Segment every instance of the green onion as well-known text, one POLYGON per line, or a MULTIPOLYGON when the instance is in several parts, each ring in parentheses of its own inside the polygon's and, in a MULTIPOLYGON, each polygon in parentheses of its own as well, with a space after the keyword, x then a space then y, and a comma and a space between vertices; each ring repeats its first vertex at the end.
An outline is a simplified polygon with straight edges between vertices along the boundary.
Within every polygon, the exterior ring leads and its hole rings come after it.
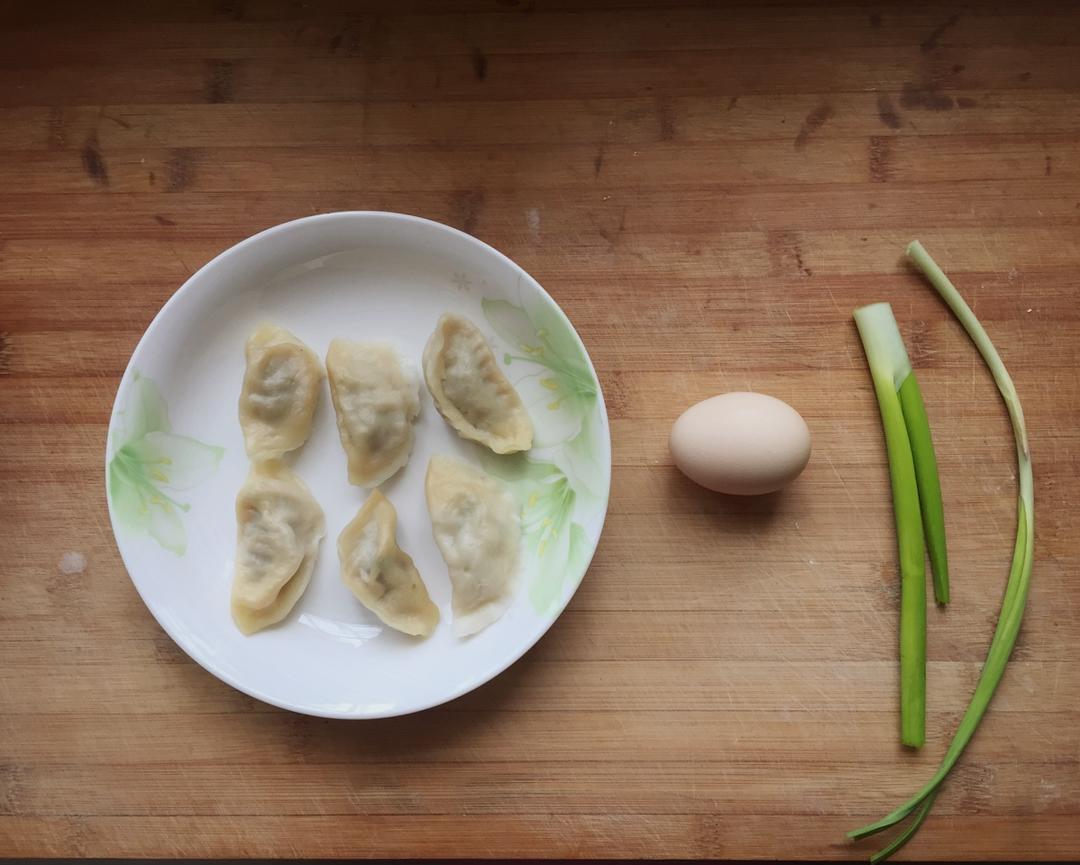
POLYGON ((925 407, 915 375, 911 373, 903 382, 898 392, 909 437, 914 463, 927 550, 929 554, 933 573, 935 598, 938 603, 943 605, 949 602, 949 582, 942 498, 937 463, 925 407))
POLYGON ((884 848, 871 857, 871 862, 876 863, 885 861, 898 851, 916 834, 928 815, 938 794, 937 789, 926 797, 919 806, 914 817, 905 829, 901 832, 884 848))
MULTIPOLYGON (((867 358, 883 424, 892 490, 901 579, 900 598, 900 706, 901 740, 904 745, 917 748, 925 742, 926 648, 926 602, 925 547, 913 451, 899 393, 908 381, 914 381, 911 365, 890 306, 885 302, 856 309, 854 316, 867 358)), ((925 428, 925 437, 929 441, 929 431, 925 428)))
POLYGON ((915 813, 915 822, 890 845, 871 858, 874 863, 883 861, 910 839, 928 812, 941 784, 955 765, 977 728, 1001 679, 1018 634, 1029 590, 1033 558, 1034 523, 1033 474, 1023 413, 1014 385, 999 355, 979 321, 955 288, 918 241, 912 241, 907 250, 908 256, 928 279, 959 320, 985 361, 1006 404, 1013 428, 1018 466, 1017 530, 1013 557, 997 624, 977 686, 940 767, 927 784, 912 798, 881 820, 849 833, 850 838, 866 837, 898 823, 915 813))

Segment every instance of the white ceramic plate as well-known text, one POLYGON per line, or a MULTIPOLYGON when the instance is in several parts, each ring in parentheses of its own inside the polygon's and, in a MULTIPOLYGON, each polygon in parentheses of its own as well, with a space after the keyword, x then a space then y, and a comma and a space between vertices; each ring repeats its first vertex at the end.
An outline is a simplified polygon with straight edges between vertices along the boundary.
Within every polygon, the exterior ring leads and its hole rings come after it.
POLYGON ((476 688, 512 664, 546 632, 575 592, 596 547, 606 512, 610 478, 610 437, 603 399, 590 359, 574 329, 551 297, 522 269, 489 246, 457 230, 420 218, 380 212, 346 212, 305 218, 267 230, 222 253, 190 278, 157 315, 138 345, 121 381, 110 423, 106 472, 110 515, 120 551, 136 588, 159 623, 190 656, 217 677, 254 697, 287 709, 327 717, 374 718, 408 713, 443 703, 476 688), (418 367, 423 346, 444 311, 463 313, 480 326, 528 405, 536 428, 536 446, 524 457, 497 457, 458 438, 438 415, 423 384, 415 448, 408 465, 381 488, 399 510, 399 544, 412 555, 443 617, 434 635, 421 642, 386 628, 350 594, 340 580, 335 538, 366 498, 367 491, 350 485, 325 383, 312 436, 292 462, 326 512, 327 530, 311 585, 287 620, 248 638, 235 628, 228 609, 235 543, 234 498, 249 468, 236 415, 245 339, 263 319, 290 329, 323 357, 333 337, 389 340, 418 367), (457 454, 505 479, 523 507, 523 564, 517 600, 499 621, 470 639, 452 637, 449 576, 432 538, 422 489, 427 461, 433 453, 457 454))

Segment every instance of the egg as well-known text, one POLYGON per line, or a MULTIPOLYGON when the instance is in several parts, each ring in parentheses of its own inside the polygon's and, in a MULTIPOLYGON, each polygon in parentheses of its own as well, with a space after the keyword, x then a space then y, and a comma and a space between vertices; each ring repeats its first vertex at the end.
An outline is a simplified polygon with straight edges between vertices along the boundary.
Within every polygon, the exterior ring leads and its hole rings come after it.
POLYGON ((669 446, 676 465, 687 477, 710 490, 735 495, 754 495, 772 492, 785 487, 801 473, 809 461, 811 446, 810 430, 800 414, 785 402, 765 394, 749 392, 732 392, 709 398, 690 407, 677 419, 671 431, 669 446))

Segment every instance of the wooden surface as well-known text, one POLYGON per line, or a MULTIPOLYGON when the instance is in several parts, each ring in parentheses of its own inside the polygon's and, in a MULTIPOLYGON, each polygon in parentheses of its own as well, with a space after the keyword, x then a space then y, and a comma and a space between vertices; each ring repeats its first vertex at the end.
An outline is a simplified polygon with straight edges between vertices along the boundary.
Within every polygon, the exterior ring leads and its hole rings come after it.
POLYGON ((1031 426, 1038 508, 1034 583, 1020 643, 987 719, 907 856, 919 858, 1074 858, 1080 851, 1080 544, 1076 514, 1080 428, 1080 10, 1075 4, 718 5, 617 0, 601 3, 453 0, 423 6, 403 0, 361 12, 347 0, 221 0, 0 5, 0 854, 15 856, 612 856, 862 858, 872 846, 845 844, 843 832, 895 806, 931 774, 973 688, 998 607, 1014 531, 1014 462, 1005 414, 982 364, 942 304, 899 261, 904 244, 917 235, 950 273, 991 332, 1016 380, 1031 426), (106 424, 117 383, 134 344, 160 306, 194 269, 237 240, 280 221, 317 212, 369 208, 415 213, 462 227, 514 257, 547 287, 578 326, 600 374, 611 417, 615 463, 610 513, 597 558, 565 615, 517 666, 478 692, 422 716, 375 723, 330 722, 283 713, 234 692, 183 656, 145 610, 123 570, 107 523, 102 470, 106 424), (896 573, 885 462, 877 414, 850 310, 878 299, 893 302, 921 381, 938 445, 952 558, 954 605, 930 612, 928 745, 917 755, 896 745, 896 573), (689 404, 720 391, 751 387, 796 405, 814 430, 814 459, 785 496, 733 502, 697 489, 673 469, 665 441, 672 420, 689 404))

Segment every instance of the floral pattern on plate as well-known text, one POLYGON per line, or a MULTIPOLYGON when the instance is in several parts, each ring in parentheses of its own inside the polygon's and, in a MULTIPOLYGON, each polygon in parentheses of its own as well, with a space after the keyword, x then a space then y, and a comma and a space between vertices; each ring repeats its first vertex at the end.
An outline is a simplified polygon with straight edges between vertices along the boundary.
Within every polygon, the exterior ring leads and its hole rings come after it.
POLYGON ((176 500, 169 494, 192 489, 212 474, 223 456, 224 450, 172 432, 166 403, 155 383, 135 370, 128 390, 127 399, 114 420, 108 475, 108 496, 112 511, 119 524, 134 532, 146 534, 171 553, 183 556, 187 548, 187 536, 181 514, 189 511, 190 505, 176 500))
POLYGON ((538 298, 516 305, 504 300, 483 299, 482 308, 487 322, 507 348, 501 356, 537 427, 533 451, 504 458, 484 452, 484 467, 509 485, 522 507, 524 544, 527 550, 525 576, 530 601, 538 614, 551 613, 562 598, 567 574, 581 571, 591 552, 583 522, 602 513, 606 482, 596 434, 601 426, 598 383, 592 371, 582 345, 566 319, 551 305, 538 298))

